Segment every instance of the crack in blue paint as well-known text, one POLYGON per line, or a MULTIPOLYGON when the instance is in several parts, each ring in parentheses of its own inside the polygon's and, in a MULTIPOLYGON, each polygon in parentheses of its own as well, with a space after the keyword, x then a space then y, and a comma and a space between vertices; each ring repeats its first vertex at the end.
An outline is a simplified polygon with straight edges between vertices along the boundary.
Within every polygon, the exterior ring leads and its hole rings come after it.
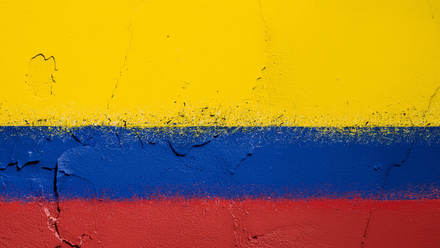
POLYGON ((149 198, 162 196, 191 197, 215 197, 233 199, 245 197, 255 198, 262 197, 300 199, 314 197, 342 198, 359 197, 381 199, 405 199, 440 198, 437 192, 440 181, 440 128, 371 128, 363 130, 317 128, 281 127, 253 128, 221 128, 201 127, 173 129, 136 129, 109 127, 85 127, 68 130, 45 127, 0 127, 0 176, 3 186, 0 190, 0 197, 6 199, 55 198, 54 186, 60 199, 83 198, 116 199, 149 198), (38 156, 27 153, 33 150, 38 156), (406 155, 402 161, 402 153, 406 155))

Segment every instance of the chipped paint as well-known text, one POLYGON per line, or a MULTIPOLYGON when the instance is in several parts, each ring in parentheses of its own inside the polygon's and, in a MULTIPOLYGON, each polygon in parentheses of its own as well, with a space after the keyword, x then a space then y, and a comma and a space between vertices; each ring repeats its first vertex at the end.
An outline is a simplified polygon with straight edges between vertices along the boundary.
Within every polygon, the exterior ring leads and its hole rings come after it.
POLYGON ((53 84, 55 83, 54 74, 56 70, 56 64, 55 59, 53 56, 46 58, 43 54, 39 54, 33 57, 30 60, 26 83, 28 84, 29 88, 38 98, 42 99, 46 99, 53 95, 54 95, 53 90, 53 84))

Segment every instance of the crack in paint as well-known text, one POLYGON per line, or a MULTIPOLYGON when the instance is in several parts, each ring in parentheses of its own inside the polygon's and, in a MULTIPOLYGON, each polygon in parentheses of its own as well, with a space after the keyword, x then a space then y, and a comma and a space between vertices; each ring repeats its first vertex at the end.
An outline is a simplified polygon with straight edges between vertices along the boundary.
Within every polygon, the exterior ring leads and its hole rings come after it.
POLYGON ((175 155, 179 157, 185 157, 193 147, 194 148, 202 147, 210 143, 212 140, 213 139, 217 138, 220 135, 215 135, 209 140, 199 144, 195 144, 190 147, 186 152, 180 152, 176 149, 173 146, 171 141, 169 139, 168 142, 169 146, 175 155))
POLYGON ((406 154, 404 158, 401 162, 400 164, 396 164, 389 166, 389 167, 386 173, 385 178, 382 185, 382 190, 386 189, 385 188, 386 183, 388 179, 391 169, 395 167, 399 167, 403 165, 406 161, 409 156, 411 151, 413 148, 414 144, 411 144, 411 147, 408 149, 407 150, 406 154))
POLYGON ((59 170, 57 171, 63 174, 68 177, 70 177, 70 176, 78 178, 86 181, 92 184, 93 184, 91 181, 80 176, 70 173, 68 173, 62 170, 59 170))
POLYGON ((363 236, 361 244, 361 248, 363 248, 365 241, 367 233, 370 223, 370 222, 372 215, 372 211, 374 207, 374 203, 375 203, 374 201, 371 207, 369 212, 369 216, 367 220, 366 227, 365 227, 363 236))
MULTIPOLYGON (((48 219, 48 227, 54 234, 56 238, 60 240, 64 244, 70 247, 80 248, 83 243, 82 237, 86 236, 90 238, 90 235, 84 234, 80 237, 80 245, 76 244, 64 238, 63 237, 60 232, 58 219, 61 214, 60 199, 57 185, 58 181, 58 173, 61 173, 67 176, 73 176, 91 182, 79 176, 67 173, 59 169, 58 164, 56 164, 54 169, 49 170, 54 170, 53 191, 55 196, 56 212, 55 214, 52 214, 50 210, 47 207, 43 206, 43 209, 48 219)), ((58 244, 57 248, 62 246, 58 244)))
POLYGON ((142 140, 139 134, 139 132, 136 132, 136 136, 138 139, 141 145, 141 148, 144 149, 144 145, 142 140))
MULTIPOLYGON (((381 191, 383 192, 385 189, 386 183, 388 179, 390 172, 394 167, 399 167, 403 165, 409 157, 410 153, 414 146, 414 144, 411 144, 411 147, 407 149, 405 156, 401 162, 399 163, 401 164, 396 164, 389 166, 388 170, 387 171, 383 182, 381 191)), ((361 248, 365 247, 364 246, 365 241, 370 222, 372 216, 372 212, 374 208, 374 205, 379 201, 377 200, 373 202, 369 212, 369 216, 367 220, 366 227, 365 226, 363 237, 361 243, 361 248)), ((377 195, 377 199, 378 198, 384 193, 380 193, 377 195)))
POLYGON ((53 61, 53 70, 54 72, 58 71, 56 64, 56 61, 54 56, 49 56, 51 57, 46 58, 44 54, 40 53, 31 58, 29 64, 29 71, 26 75, 28 78, 25 82, 33 92, 35 96, 39 97, 43 99, 47 98, 51 96, 54 96, 53 89, 53 84, 56 82, 53 75, 53 71, 50 75, 50 82, 51 80, 52 84, 47 83, 47 78, 45 78, 40 75, 41 71, 40 65, 35 68, 31 65, 34 60, 40 57, 42 57, 44 62, 48 61, 52 59, 53 61), (44 89, 47 84, 49 84, 49 88, 49 92, 45 92, 44 89), (38 69, 37 73, 31 69, 38 69), (46 94, 49 93, 47 97, 46 94))
MULTIPOLYGON (((7 171, 5 170, 9 167, 15 167, 17 171, 19 171, 25 167, 26 166, 31 165, 35 165, 39 163, 41 161, 39 160, 32 160, 34 161, 29 161, 24 164, 24 165, 20 167, 19 165, 18 167, 18 162, 11 163, 9 164, 4 168, 0 168, 0 171, 7 171)), ((44 167, 43 169, 45 169, 44 167)))
MULTIPOLYGON (((408 159, 411 154, 412 157, 410 158, 417 157, 417 149, 413 150, 413 146, 411 143, 411 147, 400 147, 400 155, 399 156, 400 158, 396 160, 401 163, 391 165, 393 166, 389 167, 383 184, 382 187, 385 188, 386 182, 387 179, 390 174, 390 170, 395 166, 398 167, 404 165, 406 166, 413 161, 409 161, 408 159), (405 151, 406 149, 406 153, 405 155, 405 151)), ((58 230, 59 225, 57 221, 59 214, 60 216, 61 208, 58 213, 58 215, 56 215, 54 210, 48 217, 48 222, 50 227, 51 225, 55 233, 61 237, 60 233, 59 235, 60 230, 58 230), (55 226, 58 225, 57 227, 55 226)), ((50 171, 55 170, 55 177, 61 176, 60 177, 58 182, 62 180, 62 175, 57 173, 61 173, 67 176, 72 176, 80 178, 85 180, 87 180, 79 176, 74 175, 63 170, 61 163, 59 168, 57 164, 56 164, 54 169, 48 168, 49 167, 44 167, 41 169, 45 169, 50 171)), ((233 212, 233 208, 231 213, 232 215, 234 220, 234 224, 239 223, 243 220, 237 209, 233 212)), ((365 241, 367 233, 368 227, 369 229, 371 215, 375 208, 373 206, 370 211, 370 216, 367 221, 367 226, 364 231, 364 236, 362 243, 365 241)), ((79 241, 75 238, 74 240, 77 244, 70 242, 71 247, 81 247, 81 245, 83 241, 79 241)), ((249 156, 253 156, 251 155, 253 154, 249 153, 243 158, 244 157, 242 156, 246 154, 242 154, 241 160, 238 164, 236 168, 238 168, 243 161, 249 156)), ((57 195, 56 198, 58 202, 58 191, 56 178, 55 178, 54 185, 54 191, 57 195)), ((141 138, 141 134, 137 133, 136 134, 138 139, 141 144, 142 148, 144 144, 144 142, 141 138)), ((203 146, 209 143, 211 141, 206 141, 203 143, 194 145, 191 147, 198 147, 203 146)), ((236 228, 236 235, 241 234, 241 230, 242 230, 240 225, 239 224, 236 228)), ((246 142, 240 142, 240 144, 236 147, 244 146, 242 145, 246 142)), ((73 138, 69 140, 75 145, 74 138, 73 138)), ((129 149, 129 145, 124 145, 125 149, 129 149)), ((122 141, 126 141, 125 140, 124 138, 129 136, 122 136, 122 141)), ((238 236, 238 237, 239 238, 235 237, 240 241, 241 236, 238 236)), ((136 139, 135 140, 133 136, 133 142, 137 142, 136 139)), ((121 135, 126 135, 126 133, 122 132, 121 135)), ((232 151, 236 150, 234 149, 236 148, 232 147, 232 151)), ((392 174, 389 179, 390 181, 392 178, 392 174)), ((85 238, 84 242, 87 242, 87 239, 85 238)), ((63 245, 65 242, 69 242, 67 241, 63 241, 63 245)), ((80 133, 78 133, 80 138, 81 138, 80 133)), ((60 228, 62 233, 63 231, 64 230, 60 228)), ((257 237, 261 237, 258 235, 254 236, 257 237)), ((230 147, 230 143, 229 142, 228 147, 230 147)), ((238 160, 241 158, 239 157, 236 159, 238 160)), ((86 235, 85 235, 84 237, 90 237, 86 235)), ((231 203, 231 209, 232 205, 234 202, 231 203)), ((360 233, 359 231, 359 237, 358 235, 359 238, 361 233, 360 233)), ((94 136, 98 138, 98 135, 94 136)), ((50 141, 50 138, 46 140, 50 141)), ((76 141, 79 142, 79 139, 76 141)), ((121 144, 121 140, 119 141, 121 144)), ((60 193, 62 194, 61 190, 60 193)), ((146 141, 145 144, 147 144, 146 141)), ((63 237, 66 238, 66 236, 63 237)), ((100 141, 103 142, 105 141, 100 141)), ((76 146, 79 147, 81 146, 76 146)), ((169 154, 169 149, 168 152, 169 154)), ((59 183, 58 186, 60 185, 59 183)), ((358 242, 360 241, 355 241, 358 242)))
POLYGON ((242 159, 241 160, 234 169, 230 169, 231 176, 232 175, 234 175, 236 171, 242 163, 242 162, 246 160, 246 158, 251 157, 252 155, 252 153, 249 153, 242 159))
POLYGON ((430 98, 430 99, 428 107, 428 112, 431 108, 433 98, 437 95, 438 91, 439 93, 440 86, 439 86, 434 93, 430 98))
POLYGON ((83 137, 84 138, 82 142, 81 139, 76 136, 73 131, 69 131, 69 132, 71 136, 75 141, 79 143, 83 146, 87 146, 89 141, 93 141, 95 134, 91 135, 90 136, 85 138, 83 137))
POLYGON ((234 210, 233 206, 234 202, 233 201, 229 201, 229 209, 228 209, 231 214, 233 227, 234 239, 234 247, 238 247, 239 242, 238 241, 238 237, 237 230, 239 226, 238 220, 234 214, 233 211, 234 210))
MULTIPOLYGON (((139 143, 140 141, 141 147, 141 148, 145 150, 144 143, 142 140, 141 136, 140 136, 139 132, 136 132, 136 138, 137 136, 139 143)), ((146 142, 151 145, 155 145, 157 143, 153 142, 152 142, 147 139, 146 142)))
MULTIPOLYGON (((71 247, 80 248, 81 246, 82 245, 77 245, 63 238, 61 234, 60 233, 58 226, 58 219, 61 214, 61 209, 59 203, 59 195, 57 185, 57 178, 59 170, 58 169, 58 164, 55 165, 54 180, 53 189, 55 197, 56 209, 56 216, 52 216, 52 215, 48 209, 44 207, 44 210, 48 219, 48 221, 49 229, 53 231, 56 238, 57 238, 63 243, 71 247)), ((62 247, 61 244, 60 246, 56 246, 58 247, 62 247)))
POLYGON ((117 138, 121 149, 123 149, 122 143, 119 135, 118 132, 115 132, 115 134, 117 138))
POLYGON ((264 25, 266 30, 265 32, 267 36, 267 34, 268 28, 264 17, 261 3, 261 0, 258 0, 260 9, 260 14, 264 25))
POLYGON ((109 109, 110 99, 113 99, 115 94, 116 89, 117 90, 120 80, 122 76, 122 72, 126 65, 128 55, 131 48, 133 33, 131 29, 131 21, 130 21, 128 26, 128 30, 130 33, 130 37, 128 47, 125 55, 123 64, 120 68, 119 75, 116 81, 116 83, 111 96, 107 103, 107 109, 109 109))
POLYGON ((74 139, 74 140, 84 146, 86 145, 82 143, 80 139, 78 139, 72 132, 71 135, 74 139))
MULTIPOLYGON (((56 172, 58 173, 61 173, 67 177, 73 177, 78 178, 87 182, 94 186, 94 183, 91 181, 87 179, 80 176, 76 175, 72 173, 64 172, 66 171, 60 170, 58 168, 58 164, 56 168, 56 172)), ((95 189, 95 193, 96 195, 96 191, 95 189)), ((57 195, 56 198, 57 199, 58 199, 57 195)), ((57 193, 58 195, 58 190, 57 193)))
POLYGON ((431 18, 436 22, 438 27, 440 28, 440 22, 435 18, 434 13, 432 7, 430 3, 430 0, 427 0, 427 3, 429 8, 431 12, 431 18))
POLYGON ((176 151, 173 147, 170 141, 168 141, 168 144, 173 153, 178 157, 183 157, 187 154, 181 154, 176 151))

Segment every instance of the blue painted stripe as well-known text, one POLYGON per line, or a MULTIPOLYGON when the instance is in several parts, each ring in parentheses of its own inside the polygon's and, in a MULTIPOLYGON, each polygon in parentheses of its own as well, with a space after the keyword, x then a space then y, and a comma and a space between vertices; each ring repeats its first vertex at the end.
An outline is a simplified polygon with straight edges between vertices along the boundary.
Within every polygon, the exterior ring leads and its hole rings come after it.
POLYGON ((380 199, 439 199, 438 187, 440 180, 440 128, 345 128, 341 129, 297 127, 225 128, 206 127, 145 129, 90 126, 70 129, 58 127, 0 127, 0 189, 2 199, 33 199, 38 198, 55 199, 58 195, 61 199, 84 198, 123 199, 160 197, 245 198, 270 197, 274 198, 299 199, 314 197, 343 198, 358 197, 380 199))

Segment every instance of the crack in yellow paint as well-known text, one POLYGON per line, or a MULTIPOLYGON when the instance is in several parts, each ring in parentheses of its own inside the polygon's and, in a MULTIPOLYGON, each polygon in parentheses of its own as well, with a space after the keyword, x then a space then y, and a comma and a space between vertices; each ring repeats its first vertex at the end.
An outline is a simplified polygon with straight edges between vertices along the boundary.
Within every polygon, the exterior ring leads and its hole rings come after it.
POLYGON ((42 54, 39 54, 31 58, 28 71, 27 78, 26 82, 29 88, 37 97, 42 99, 46 99, 54 95, 52 89, 55 82, 54 73, 57 70, 56 67, 55 57, 51 56, 47 58, 42 54))

